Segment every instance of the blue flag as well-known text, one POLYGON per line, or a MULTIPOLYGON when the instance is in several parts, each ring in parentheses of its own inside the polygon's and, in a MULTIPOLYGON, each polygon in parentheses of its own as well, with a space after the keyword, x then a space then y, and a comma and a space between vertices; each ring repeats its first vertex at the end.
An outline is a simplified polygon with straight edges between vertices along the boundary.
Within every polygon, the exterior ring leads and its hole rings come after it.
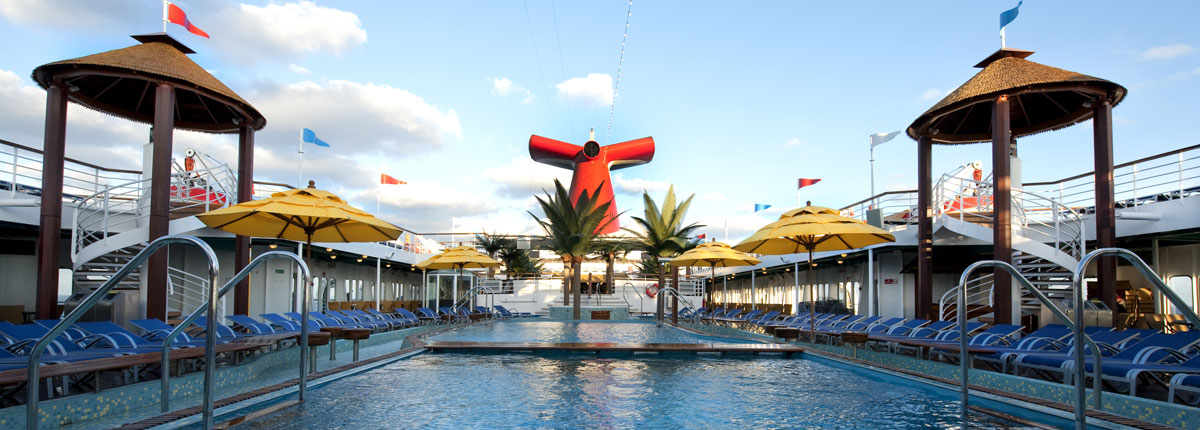
POLYGON ((1021 5, 1024 1, 1019 1, 1017 6, 1009 10, 1005 11, 1000 14, 1000 28, 1003 29, 1007 25, 1016 19, 1018 15, 1018 10, 1021 5))
POLYGON ((330 147, 330 145, 316 136, 315 132, 307 128, 302 128, 302 142, 315 144, 315 145, 323 147, 330 147))
POLYGON ((754 211, 755 212, 756 212, 770 208, 773 205, 765 204, 755 204, 754 211))

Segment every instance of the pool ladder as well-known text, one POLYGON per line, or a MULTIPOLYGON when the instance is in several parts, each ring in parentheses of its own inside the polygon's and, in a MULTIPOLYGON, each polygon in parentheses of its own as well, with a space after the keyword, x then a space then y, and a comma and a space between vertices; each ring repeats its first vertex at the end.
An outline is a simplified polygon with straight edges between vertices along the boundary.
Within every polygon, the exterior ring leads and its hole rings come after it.
MULTIPOLYGON (((135 255, 103 284, 88 295, 79 306, 66 315, 35 343, 29 353, 26 384, 26 429, 38 430, 40 422, 39 406, 40 394, 39 374, 41 357, 47 346, 75 323, 126 277, 148 260, 155 252, 171 244, 185 244, 195 246, 202 251, 208 264, 209 285, 215 288, 219 274, 219 264, 215 253, 208 244, 196 237, 181 235, 167 235, 154 240, 135 255)), ((216 300, 249 275, 250 271, 263 261, 273 258, 292 258, 298 265, 304 279, 308 279, 308 268, 297 255, 284 251, 271 251, 260 255, 219 289, 210 287, 205 302, 164 338, 160 368, 161 380, 161 410, 166 413, 169 403, 169 356, 172 340, 200 316, 205 314, 216 315, 216 300)), ((216 332, 216 318, 208 318, 206 325, 202 411, 204 429, 212 428, 214 415, 213 409, 216 332)), ((308 320, 304 318, 301 336, 299 398, 303 401, 306 382, 306 369, 304 356, 306 352, 308 320)), ((309 293, 309 283, 305 282, 303 290, 306 298, 309 293)), ((306 301, 302 312, 307 318, 308 308, 306 301)))
MULTIPOLYGON (((1091 349, 1094 357, 1093 409, 1103 410, 1102 395, 1102 355, 1097 345, 1084 331, 1081 321, 1071 319, 1062 309, 1052 302, 1010 263, 996 260, 986 260, 974 263, 967 267, 960 277, 960 285, 964 285, 976 269, 987 267, 998 268, 1007 272, 1024 288, 1029 291, 1074 333, 1074 361, 1076 400, 1074 417, 1076 429, 1086 429, 1087 398, 1085 384, 1087 376, 1086 360, 1083 349, 1079 345, 1078 339, 1083 339, 1091 349)), ((1181 312, 1193 327, 1200 327, 1200 317, 1189 307, 1161 280, 1152 268, 1133 252, 1123 248, 1102 248, 1088 253, 1077 264, 1072 277, 1073 297, 1072 306, 1078 319, 1083 313, 1078 311, 1084 308, 1084 289, 1083 284, 1086 270, 1092 261, 1100 257, 1111 256, 1120 257, 1130 263, 1160 292, 1181 312)), ((960 288, 957 297, 961 376, 960 384, 963 427, 967 429, 968 411, 969 373, 972 361, 968 353, 968 336, 966 329, 965 289, 960 288)))

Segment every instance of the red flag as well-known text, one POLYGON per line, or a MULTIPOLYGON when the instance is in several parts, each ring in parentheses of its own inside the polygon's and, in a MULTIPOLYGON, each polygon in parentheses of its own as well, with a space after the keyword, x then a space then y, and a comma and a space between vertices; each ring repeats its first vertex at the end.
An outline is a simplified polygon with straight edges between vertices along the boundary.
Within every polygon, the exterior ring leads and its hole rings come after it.
POLYGON ((406 182, 397 179, 386 174, 381 174, 380 184, 397 185, 406 184, 406 182))
POLYGON ((798 181, 798 190, 807 186, 813 185, 821 181, 821 179, 817 179, 799 178, 798 181))
POLYGON ((191 24, 188 20, 185 12, 174 4, 167 2, 167 13, 166 20, 171 23, 177 24, 182 26, 190 32, 196 35, 208 38, 210 37, 206 32, 191 24))
POLYGON ((704 239, 706 238, 706 234, 700 234, 695 237, 698 239, 704 239))

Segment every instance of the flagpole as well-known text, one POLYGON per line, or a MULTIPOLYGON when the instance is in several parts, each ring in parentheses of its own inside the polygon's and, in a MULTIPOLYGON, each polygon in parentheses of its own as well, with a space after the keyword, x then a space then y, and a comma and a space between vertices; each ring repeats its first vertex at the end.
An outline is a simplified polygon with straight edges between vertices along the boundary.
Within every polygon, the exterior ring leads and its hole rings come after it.
POLYGON ((869 136, 870 154, 870 188, 871 204, 869 209, 874 209, 877 203, 876 200, 876 195, 874 185, 874 155, 873 157, 874 140, 873 136, 869 136))
POLYGON ((162 19, 163 33, 166 33, 169 15, 168 11, 170 2, 165 0, 163 0, 163 15, 162 19))
POLYGON ((299 158, 298 165, 298 175, 297 188, 303 188, 303 181, 302 177, 303 165, 303 146, 304 142, 303 133, 303 128, 301 134, 301 138, 299 142, 298 149, 299 158))
POLYGON ((1006 44, 1004 27, 1001 27, 1000 32, 1000 34, 1002 49, 1005 48, 1006 44))

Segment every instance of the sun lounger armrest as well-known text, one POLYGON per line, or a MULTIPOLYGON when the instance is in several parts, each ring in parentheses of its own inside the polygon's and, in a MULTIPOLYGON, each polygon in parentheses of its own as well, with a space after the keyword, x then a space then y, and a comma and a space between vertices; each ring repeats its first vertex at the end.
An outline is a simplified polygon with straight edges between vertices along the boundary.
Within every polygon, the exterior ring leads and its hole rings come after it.
POLYGON ((91 349, 99 345, 104 348, 103 343, 107 343, 108 344, 107 348, 121 348, 118 342, 110 336, 105 334, 93 334, 73 341, 78 345, 86 349, 91 349))
POLYGON ((1186 361, 1192 357, 1172 348, 1160 346, 1151 346, 1139 352, 1132 361, 1133 363, 1142 364, 1154 363, 1157 364, 1165 364, 1169 358, 1181 362, 1186 361))

